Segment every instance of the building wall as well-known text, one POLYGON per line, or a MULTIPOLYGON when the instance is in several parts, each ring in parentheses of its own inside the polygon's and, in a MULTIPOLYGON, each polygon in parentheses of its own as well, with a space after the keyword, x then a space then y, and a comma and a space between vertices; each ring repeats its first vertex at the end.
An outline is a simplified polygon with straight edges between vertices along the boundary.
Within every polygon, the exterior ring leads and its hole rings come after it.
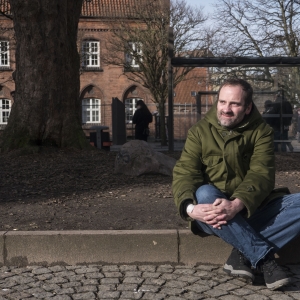
MULTIPOLYGON (((112 38, 106 23, 96 18, 81 18, 79 23, 78 38, 78 50, 81 51, 82 40, 96 40, 100 42, 100 68, 96 70, 91 70, 81 69, 80 80, 80 100, 87 98, 96 98, 101 100, 101 123, 95 123, 83 124, 83 128, 88 136, 89 128, 96 125, 104 125, 110 128, 110 134, 112 131, 112 112, 111 110, 112 98, 116 97, 122 101, 129 97, 142 98, 153 114, 157 109, 148 90, 136 83, 127 79, 123 72, 123 68, 115 66, 107 65, 103 62, 103 57, 110 54, 106 52, 105 42, 112 38)), ((15 47, 13 35, 13 27, 12 20, 4 17, 0 17, 0 38, 10 40, 10 60, 11 64, 9 69, 4 69, 0 70, 0 84, 2 88, 0 91, 0 98, 8 98, 13 102, 13 94, 15 89, 15 85, 13 79, 13 72, 15 69, 15 63, 14 59, 15 47)), ((195 103, 195 97, 191 95, 191 91, 205 90, 205 83, 206 69, 196 68, 189 76, 187 81, 180 83, 175 90, 174 103, 185 105, 186 103, 191 104, 195 103)), ((186 108, 182 113, 175 108, 175 118, 174 122, 175 126, 175 139, 180 139, 185 138, 187 131, 197 120, 197 116, 192 109, 188 116, 186 108)), ((127 126, 127 136, 132 136, 134 131, 133 126, 130 122, 127 126)), ((149 126, 152 138, 155 132, 155 121, 149 126)), ((168 112, 166 105, 166 113, 168 112)))
MULTIPOLYGON (((13 26, 12 21, 6 18, 1 16, 0 19, 0 41, 8 41, 9 43, 10 56, 9 61, 9 67, 4 66, 0 66, 0 98, 1 102, 0 105, 2 105, 2 99, 10 99, 11 106, 13 103, 13 94, 15 90, 15 84, 13 78, 13 70, 15 70, 15 58, 14 60, 15 52, 15 45, 13 36, 14 36, 13 26)), ((5 124, 0 124, 0 133, 5 128, 5 124)), ((1 118, 2 120, 2 115, 1 118)))
MULTIPOLYGON (((82 41, 91 39, 92 40, 96 40, 100 42, 100 70, 83 70, 80 76, 80 92, 81 90, 80 98, 82 99, 89 96, 94 97, 100 96, 101 102, 101 124, 110 127, 110 134, 112 131, 112 123, 111 110, 112 98, 117 98, 123 102, 128 97, 138 97, 143 99, 147 105, 152 103, 151 96, 148 91, 138 84, 128 79, 123 73, 123 68, 116 66, 108 65, 104 63, 104 57, 109 54, 106 50, 106 41, 112 38, 111 34, 106 23, 96 19, 81 19, 79 25, 78 37, 79 43, 79 49, 80 49, 82 41), (95 87, 99 92, 93 95, 85 93, 85 89, 91 86, 95 87)), ((84 124, 83 127, 88 135, 88 128, 97 124, 84 124)), ((132 125, 128 124, 127 135, 132 135, 132 125)))

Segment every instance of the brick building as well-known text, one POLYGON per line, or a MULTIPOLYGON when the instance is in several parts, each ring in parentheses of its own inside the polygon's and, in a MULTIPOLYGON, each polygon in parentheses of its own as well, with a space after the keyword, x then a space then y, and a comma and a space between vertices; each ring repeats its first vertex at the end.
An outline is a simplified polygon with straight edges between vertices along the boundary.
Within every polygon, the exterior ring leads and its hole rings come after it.
MULTIPOLYGON (((108 20, 130 16, 130 9, 137 0, 84 0, 78 30, 78 50, 82 57, 80 81, 80 100, 82 104, 82 125, 87 134, 92 126, 99 125, 108 126, 111 134, 112 122, 112 98, 118 98, 125 106, 125 115, 128 137, 133 136, 133 127, 131 119, 135 109, 136 100, 143 99, 152 113, 157 110, 149 91, 140 85, 128 79, 124 74, 124 68, 105 64, 103 58, 108 54, 104 43, 112 37, 109 28, 108 20)), ((8 119, 13 100, 13 95, 15 88, 13 77, 13 72, 15 68, 14 55, 15 46, 13 24, 11 19, 1 15, 0 20, 0 102, 0 128, 3 129, 8 119)), ((180 83, 174 91, 175 115, 175 138, 184 139, 188 128, 197 121, 195 107, 195 92, 207 89, 205 82, 206 69, 197 68, 189 75, 190 79, 180 83)), ((10 14, 8 0, 0 0, 0 7, 2 12, 10 14)), ((153 136, 155 130, 153 121, 150 130, 153 136)), ((124 59, 128 58, 124 52, 124 59)))
MULTIPOLYGON (((7 123, 13 101, 13 95, 15 90, 15 86, 13 78, 13 70, 15 70, 14 50, 15 48, 14 37, 14 33, 12 20, 4 16, 0 16, 0 130, 4 128, 7 123)), ((10 14, 9 5, 7 1, 1 1, 1 5, 0 7, 2 12, 10 14)))

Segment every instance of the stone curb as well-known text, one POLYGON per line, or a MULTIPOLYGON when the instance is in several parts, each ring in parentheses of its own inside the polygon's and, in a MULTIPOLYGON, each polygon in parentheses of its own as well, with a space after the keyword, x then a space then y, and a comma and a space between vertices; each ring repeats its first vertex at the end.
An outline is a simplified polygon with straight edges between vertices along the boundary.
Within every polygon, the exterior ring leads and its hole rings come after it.
MULTIPOLYGON (((192 265, 207 263, 208 264, 223 264, 226 260, 231 250, 231 246, 214 236, 195 236, 188 230, 110 230, 106 231, 17 231, 1 232, 0 245, 3 249, 0 258, 0 265, 11 266, 43 265, 47 266, 56 265, 101 264, 137 264, 141 263, 146 264, 161 263, 192 265)), ((300 262, 300 237, 297 238, 279 252, 279 262, 283 264, 291 264, 300 262)))

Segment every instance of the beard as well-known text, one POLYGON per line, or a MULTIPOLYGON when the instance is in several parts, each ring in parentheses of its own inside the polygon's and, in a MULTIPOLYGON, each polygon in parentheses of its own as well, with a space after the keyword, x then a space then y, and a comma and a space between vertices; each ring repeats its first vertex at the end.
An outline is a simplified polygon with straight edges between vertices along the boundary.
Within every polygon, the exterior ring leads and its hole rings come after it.
POLYGON ((217 117, 220 124, 221 125, 228 128, 232 128, 234 127, 242 121, 244 117, 244 113, 241 112, 241 113, 235 115, 233 112, 227 113, 221 112, 223 111, 218 111, 217 113, 217 117))

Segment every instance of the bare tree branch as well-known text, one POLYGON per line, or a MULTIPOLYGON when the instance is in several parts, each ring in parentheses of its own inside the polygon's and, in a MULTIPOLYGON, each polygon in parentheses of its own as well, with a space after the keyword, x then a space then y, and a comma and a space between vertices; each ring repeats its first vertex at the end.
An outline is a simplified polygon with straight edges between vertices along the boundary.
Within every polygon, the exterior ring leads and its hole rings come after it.
MULTIPOLYGON (((214 44, 214 54, 218 56, 257 56, 261 57, 268 56, 282 56, 297 57, 300 53, 300 5, 299 1, 291 0, 220 0, 216 6, 215 17, 215 28, 219 29, 215 32, 213 40, 214 44)), ((288 76, 287 71, 276 69, 262 68, 259 70, 253 70, 247 72, 244 68, 243 76, 257 76, 261 78, 259 86, 266 89, 275 84, 275 74, 284 84, 290 97, 294 99, 300 96, 300 90, 299 85, 300 79, 299 68, 294 68, 289 70, 290 75, 288 76)), ((238 68, 240 73, 243 68, 238 68)))
MULTIPOLYGON (((140 84, 150 91, 157 106, 161 117, 161 137, 162 143, 165 143, 165 132, 164 128, 165 104, 168 94, 168 58, 169 42, 168 29, 170 25, 173 29, 174 37, 174 56, 191 55, 198 56, 203 53, 203 47, 205 39, 199 39, 199 32, 201 32, 201 26, 206 20, 201 8, 194 8, 186 4, 185 0, 173 0, 170 7, 166 6, 166 1, 160 0, 149 0, 144 6, 142 1, 135 7, 130 8, 134 11, 135 19, 117 20, 111 20, 110 27, 114 37, 107 45, 107 52, 109 55, 103 59, 107 64, 121 66, 124 70, 124 75, 131 80, 140 84)), ((186 74, 190 72, 193 68, 181 68, 174 71, 174 86, 184 79, 186 74)))

